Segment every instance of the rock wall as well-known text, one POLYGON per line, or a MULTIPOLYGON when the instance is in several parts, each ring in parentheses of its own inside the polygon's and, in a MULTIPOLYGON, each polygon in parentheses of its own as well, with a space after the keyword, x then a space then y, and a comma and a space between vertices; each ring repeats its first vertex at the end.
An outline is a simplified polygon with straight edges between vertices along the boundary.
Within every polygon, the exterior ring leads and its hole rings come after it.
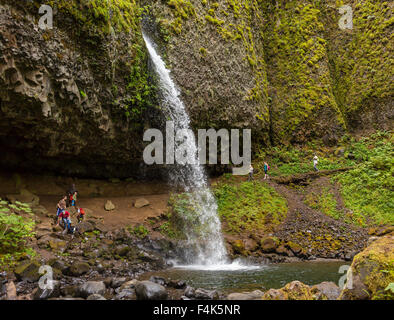
POLYGON ((172 69, 174 77, 181 88, 196 127, 252 127, 254 141, 261 145, 285 143, 305 143, 312 139, 322 139, 327 144, 333 144, 346 132, 374 129, 388 129, 393 127, 392 95, 393 87, 391 76, 393 67, 391 34, 393 22, 393 3, 382 1, 350 1, 274 0, 270 1, 244 0, 201 1, 193 0, 171 0, 167 1, 153 1, 152 9, 163 38, 167 41, 168 62, 172 69), (341 30, 338 24, 341 17, 338 9, 346 4, 353 8, 353 30, 341 30))
POLYGON ((54 9, 54 29, 44 31, 37 28, 39 1, 20 2, 0 0, 0 146, 3 153, 0 164, 4 168, 49 171, 70 175, 102 177, 151 176, 157 175, 158 168, 145 169, 141 158, 143 149, 142 135, 145 128, 158 126, 160 116, 157 106, 156 91, 141 33, 141 16, 149 16, 156 39, 179 87, 195 128, 252 128, 255 151, 267 145, 287 143, 306 143, 312 139, 322 139, 327 144, 334 144, 344 133, 376 129, 389 129, 393 127, 392 93, 393 47, 392 35, 393 17, 393 3, 388 1, 354 0, 346 2, 353 7, 354 30, 341 30, 337 24, 341 16, 337 11, 344 1, 246 0, 161 0, 147 1, 141 0, 47 1, 54 9))
MULTIPOLYGON (((111 21, 93 11, 94 7, 78 7, 78 1, 57 1, 52 5, 54 9, 54 29, 42 30, 38 27, 38 11, 39 3, 35 1, 25 4, 1 0, 0 9, 0 143, 3 155, 0 161, 0 165, 8 168, 61 173, 68 175, 103 177, 156 176, 155 170, 146 171, 142 164, 142 137, 144 126, 150 127, 156 113, 154 105, 155 94, 148 78, 148 62, 141 35, 136 28, 138 16, 131 16, 127 22, 116 20, 115 13, 111 21)), ((135 5, 127 9, 138 10, 135 5)))

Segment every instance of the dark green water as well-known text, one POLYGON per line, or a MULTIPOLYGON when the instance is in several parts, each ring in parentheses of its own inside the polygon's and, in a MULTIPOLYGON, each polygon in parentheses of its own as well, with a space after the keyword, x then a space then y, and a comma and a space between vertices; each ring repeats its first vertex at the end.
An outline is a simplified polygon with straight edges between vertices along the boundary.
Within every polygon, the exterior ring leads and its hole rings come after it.
POLYGON ((292 281, 297 280, 309 285, 317 284, 326 281, 331 281, 337 284, 340 278, 343 274, 338 273, 340 266, 347 264, 344 262, 336 262, 303 262, 279 264, 263 266, 259 269, 247 270, 223 271, 192 270, 175 268, 156 273, 155 275, 174 280, 185 280, 190 285, 197 288, 213 289, 217 289, 224 292, 251 291, 258 289, 263 291, 272 288, 280 288, 292 281))

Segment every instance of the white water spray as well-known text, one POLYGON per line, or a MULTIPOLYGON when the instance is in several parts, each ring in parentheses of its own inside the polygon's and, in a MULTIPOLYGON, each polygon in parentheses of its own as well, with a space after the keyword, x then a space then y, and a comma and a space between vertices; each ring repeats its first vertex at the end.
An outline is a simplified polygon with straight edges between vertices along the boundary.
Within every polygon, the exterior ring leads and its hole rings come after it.
POLYGON ((186 156, 188 160, 187 163, 197 163, 193 165, 188 164, 182 165, 173 165, 173 170, 170 170, 170 179, 172 183, 183 187, 187 193, 190 202, 193 206, 194 213, 200 226, 196 226, 201 232, 198 234, 189 230, 184 230, 188 239, 188 245, 193 249, 189 254, 187 258, 187 263, 208 267, 212 267, 229 264, 225 247, 221 231, 221 224, 217 212, 217 205, 215 199, 208 186, 206 175, 203 168, 199 163, 198 156, 198 150, 195 137, 191 130, 190 120, 183 103, 179 96, 180 94, 175 84, 171 79, 170 72, 166 67, 164 62, 147 36, 143 34, 145 42, 156 72, 158 76, 160 91, 162 98, 161 106, 167 118, 171 119, 174 123, 175 131, 184 130, 185 138, 183 145, 187 145, 186 156))

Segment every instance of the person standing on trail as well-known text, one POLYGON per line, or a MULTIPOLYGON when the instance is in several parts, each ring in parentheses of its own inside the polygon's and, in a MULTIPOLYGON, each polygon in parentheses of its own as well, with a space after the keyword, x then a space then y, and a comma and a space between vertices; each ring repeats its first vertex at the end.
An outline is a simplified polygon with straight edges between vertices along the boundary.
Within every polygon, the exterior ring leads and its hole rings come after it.
POLYGON ((67 192, 68 198, 68 205, 66 206, 71 206, 71 198, 76 191, 77 191, 74 182, 70 188, 69 188, 67 192))
POLYGON ((254 180, 253 179, 253 172, 254 170, 251 164, 250 165, 249 170, 249 174, 248 181, 254 180))
POLYGON ((316 154, 313 159, 314 169, 316 172, 319 171, 317 167, 318 163, 318 159, 319 160, 316 154))
POLYGON ((268 171, 270 168, 267 162, 264 162, 264 174, 265 172, 264 180, 267 179, 269 179, 268 172, 268 171))
POLYGON ((58 219, 58 218, 61 212, 65 210, 66 208, 66 204, 67 196, 65 196, 58 202, 57 207, 57 221, 58 219))
POLYGON ((70 197, 71 206, 76 206, 77 196, 77 191, 75 191, 70 197))

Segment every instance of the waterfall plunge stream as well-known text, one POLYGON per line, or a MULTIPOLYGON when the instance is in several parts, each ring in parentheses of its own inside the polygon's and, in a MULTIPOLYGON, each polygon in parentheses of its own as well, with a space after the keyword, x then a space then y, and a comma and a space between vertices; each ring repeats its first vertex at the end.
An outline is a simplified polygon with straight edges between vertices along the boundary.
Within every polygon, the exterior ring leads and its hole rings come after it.
POLYGON ((216 270, 246 268, 237 262, 230 263, 228 258, 221 231, 221 224, 218 216, 216 201, 208 186, 207 177, 203 167, 199 164, 198 157, 198 150, 195 137, 190 128, 190 120, 183 103, 180 97, 180 93, 170 75, 170 70, 167 69, 163 60, 157 52, 150 38, 143 34, 143 37, 156 73, 158 77, 158 81, 161 97, 161 106, 166 117, 174 122, 175 133, 179 130, 184 130, 187 148, 187 163, 197 163, 192 165, 188 164, 183 165, 177 164, 172 165, 173 169, 169 170, 169 177, 172 183, 183 187, 188 197, 188 201, 192 204, 199 226, 193 226, 201 231, 197 233, 191 230, 184 230, 187 238, 189 250, 186 257, 188 268, 216 270))

